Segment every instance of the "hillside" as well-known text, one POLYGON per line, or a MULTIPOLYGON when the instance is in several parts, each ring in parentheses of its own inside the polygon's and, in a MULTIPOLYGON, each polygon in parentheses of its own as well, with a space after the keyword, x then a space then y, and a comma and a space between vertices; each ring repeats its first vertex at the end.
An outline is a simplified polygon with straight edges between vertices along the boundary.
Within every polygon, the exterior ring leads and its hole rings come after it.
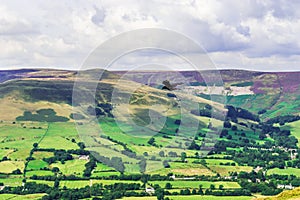
POLYGON ((0 198, 23 198, 62 199, 83 199, 90 198, 108 200, 123 198, 128 199, 155 199, 160 195, 174 199, 252 199, 254 194, 269 196, 276 195, 283 191, 279 185, 296 187, 300 186, 300 178, 299 121, 297 100, 293 105, 288 102, 298 98, 298 73, 281 73, 247 72, 235 70, 221 71, 225 86, 225 93, 220 82, 214 83, 214 76, 206 84, 196 72, 182 72, 187 78, 171 72, 132 72, 128 74, 97 69, 77 72, 64 70, 26 69, 0 72, 0 198), (228 102, 223 102, 221 94, 227 97, 228 102), (290 89, 285 88, 282 83, 289 85, 290 89), (279 79, 282 84, 275 84, 279 79), (98 74, 103 74, 99 80, 98 74), (281 88, 278 93, 277 87, 281 88))
MULTIPOLYGON (((261 117, 266 119, 275 117, 281 115, 295 115, 300 113, 300 96, 299 98, 300 91, 299 84, 300 76, 300 72, 261 72, 238 70, 220 70, 220 74, 224 83, 225 90, 227 93, 227 104, 229 104, 247 109, 255 113, 262 112, 261 117), (264 102, 263 106, 260 102, 264 102)), ((175 72, 169 71, 171 72, 126 72, 126 77, 128 77, 133 80, 145 84, 153 85, 155 87, 160 87, 151 79, 158 77, 175 77, 174 82, 183 82, 187 91, 191 90, 196 91, 198 90, 203 91, 203 87, 209 86, 215 84, 215 87, 219 87, 213 82, 205 82, 202 76, 198 72, 188 71, 175 72)), ((214 77, 216 73, 215 71, 204 71, 203 74, 207 77, 214 77)), ((208 99, 212 97, 194 91, 195 94, 208 99)), ((120 75, 124 75, 125 72, 113 72, 120 75)))

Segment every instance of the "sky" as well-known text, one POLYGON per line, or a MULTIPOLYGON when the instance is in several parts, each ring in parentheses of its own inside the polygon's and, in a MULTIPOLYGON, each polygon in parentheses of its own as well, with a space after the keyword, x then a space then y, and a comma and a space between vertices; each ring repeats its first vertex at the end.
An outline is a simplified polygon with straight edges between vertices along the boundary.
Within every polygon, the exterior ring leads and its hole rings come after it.
MULTIPOLYGON (((92 52, 103 43, 120 34, 125 32, 143 28, 161 28, 171 30, 189 37, 203 47, 207 54, 218 69, 241 69, 265 71, 300 71, 300 1, 294 0, 218 0, 181 0, 177 1, 167 0, 149 0, 145 1, 137 0, 125 0, 121 1, 107 0, 100 1, 82 0, 75 1, 63 0, 24 1, 20 0, 0 0, 0 69, 31 68, 46 68, 79 69, 92 52)), ((178 62, 170 56, 146 51, 142 53, 136 53, 118 60, 115 69, 125 69, 139 60, 140 65, 153 62, 158 63, 167 59, 169 66, 186 69, 182 63, 178 62)))

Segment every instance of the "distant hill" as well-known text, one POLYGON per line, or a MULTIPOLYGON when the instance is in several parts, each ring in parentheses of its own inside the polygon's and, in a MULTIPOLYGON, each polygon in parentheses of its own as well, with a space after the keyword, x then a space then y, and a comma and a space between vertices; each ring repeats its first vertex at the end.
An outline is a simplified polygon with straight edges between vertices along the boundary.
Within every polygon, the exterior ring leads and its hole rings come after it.
MULTIPOLYGON (((232 95, 227 95, 227 104, 247 109, 255 113, 261 113, 261 118, 266 120, 281 115, 298 115, 300 112, 300 72, 263 72, 239 70, 219 70, 220 74, 224 83, 225 89, 232 95)), ((191 71, 184 71, 176 72, 172 71, 158 72, 128 72, 120 71, 113 73, 128 77, 132 80, 157 87, 160 86, 155 84, 157 81, 152 79, 159 77, 171 77, 176 82, 180 82, 189 83, 191 86, 200 87, 204 85, 218 86, 213 77, 217 76, 219 72, 213 71, 203 71, 202 73, 207 77, 212 77, 205 81, 199 72, 191 71)), ((209 95, 198 94, 202 97, 210 99, 209 95)))

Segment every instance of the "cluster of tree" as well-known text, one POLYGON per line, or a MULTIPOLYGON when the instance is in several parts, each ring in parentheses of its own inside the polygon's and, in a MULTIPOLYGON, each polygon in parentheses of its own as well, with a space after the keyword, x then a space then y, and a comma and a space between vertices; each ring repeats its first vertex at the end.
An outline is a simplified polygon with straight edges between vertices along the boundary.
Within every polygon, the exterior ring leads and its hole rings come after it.
POLYGON ((148 141, 147 143, 152 146, 158 147, 158 146, 155 141, 155 138, 153 137, 151 137, 148 141))
MULTIPOLYGON (((35 151, 51 152, 64 151, 69 154, 84 155, 89 155, 90 153, 89 151, 82 149, 74 149, 66 150, 62 149, 46 148, 36 148, 35 151)), ((83 142, 80 142, 77 144, 81 143, 83 142)))
POLYGON ((170 178, 171 174, 164 176, 157 174, 150 175, 144 174, 127 174, 129 175, 123 174, 119 174, 121 175, 115 175, 96 177, 81 177, 73 175, 67 175, 69 176, 64 175, 56 176, 55 175, 49 176, 40 176, 34 175, 29 178, 33 180, 38 180, 55 181, 56 179, 61 180, 85 180, 96 179, 101 180, 99 179, 106 180, 127 180, 138 181, 146 178, 147 176, 147 180, 155 181, 159 181, 174 180, 170 178))
POLYGON ((57 162, 55 161, 60 161, 61 163, 65 163, 64 162, 69 160, 73 160, 73 156, 65 150, 55 150, 54 152, 54 156, 52 157, 47 158, 43 158, 43 162, 44 161, 50 164, 57 162))
POLYGON ((236 120, 237 118, 241 118, 250 120, 259 122, 260 120, 258 116, 252 113, 245 109, 237 107, 235 107, 231 105, 227 105, 224 107, 228 109, 227 116, 228 117, 232 119, 232 120, 236 120))
POLYGON ((85 165, 85 168, 83 174, 83 176, 88 177, 90 177, 92 173, 92 171, 96 168, 97 164, 96 159, 92 156, 90 154, 90 156, 89 163, 88 161, 85 165))
POLYGON ((300 161, 299 157, 294 160, 290 161, 287 162, 287 167, 300 168, 300 161))
POLYGON ((251 192, 247 189, 243 189, 227 190, 220 189, 218 190, 214 190, 208 189, 205 191, 205 195, 223 196, 251 196, 251 192))
POLYGON ((15 119, 18 121, 31 121, 48 122, 65 122, 69 120, 67 117, 59 116, 57 116, 55 111, 52 109, 42 109, 35 112, 38 114, 32 114, 32 112, 28 111, 24 111, 23 116, 20 116, 15 119))
POLYGON ((276 186, 275 182, 271 181, 269 183, 263 182, 258 183, 254 182, 249 182, 246 180, 242 180, 240 183, 241 187, 248 190, 253 193, 261 193, 263 195, 276 195, 283 191, 281 190, 283 189, 277 189, 277 184, 276 186))
POLYGON ((188 149, 191 150, 200 150, 200 147, 195 141, 194 139, 189 146, 188 149))
POLYGON ((292 122, 300 120, 300 116, 288 115, 284 115, 286 116, 278 116, 274 118, 272 118, 266 121, 267 124, 271 124, 278 123, 281 125, 284 125, 286 123, 292 122))
POLYGON ((236 152, 237 151, 228 152, 226 153, 230 153, 232 156, 234 161, 235 161, 241 165, 254 166, 252 167, 260 166, 270 168, 276 168, 276 167, 280 168, 284 168, 285 164, 285 161, 289 160, 289 153, 283 151, 279 149, 275 149, 274 151, 270 151, 258 149, 252 149, 244 148, 244 151, 240 151, 236 152))
POLYGON ((34 182, 27 182, 29 183, 25 183, 24 186, 10 187, 9 186, 4 188, 4 189, 0 191, 0 194, 3 193, 19 194, 22 195, 28 194, 41 193, 49 193, 51 191, 51 187, 46 184, 38 184, 34 182))

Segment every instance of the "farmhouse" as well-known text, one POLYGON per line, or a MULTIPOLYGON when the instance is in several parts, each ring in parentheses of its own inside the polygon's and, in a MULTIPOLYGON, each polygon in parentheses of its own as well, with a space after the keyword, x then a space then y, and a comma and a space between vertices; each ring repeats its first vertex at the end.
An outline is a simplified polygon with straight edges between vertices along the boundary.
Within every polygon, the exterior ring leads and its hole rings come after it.
POLYGON ((88 162, 89 158, 89 155, 81 155, 77 158, 80 160, 87 160, 88 162))
POLYGON ((155 193, 155 189, 151 187, 147 187, 145 190, 146 193, 150 194, 154 194, 155 193))

